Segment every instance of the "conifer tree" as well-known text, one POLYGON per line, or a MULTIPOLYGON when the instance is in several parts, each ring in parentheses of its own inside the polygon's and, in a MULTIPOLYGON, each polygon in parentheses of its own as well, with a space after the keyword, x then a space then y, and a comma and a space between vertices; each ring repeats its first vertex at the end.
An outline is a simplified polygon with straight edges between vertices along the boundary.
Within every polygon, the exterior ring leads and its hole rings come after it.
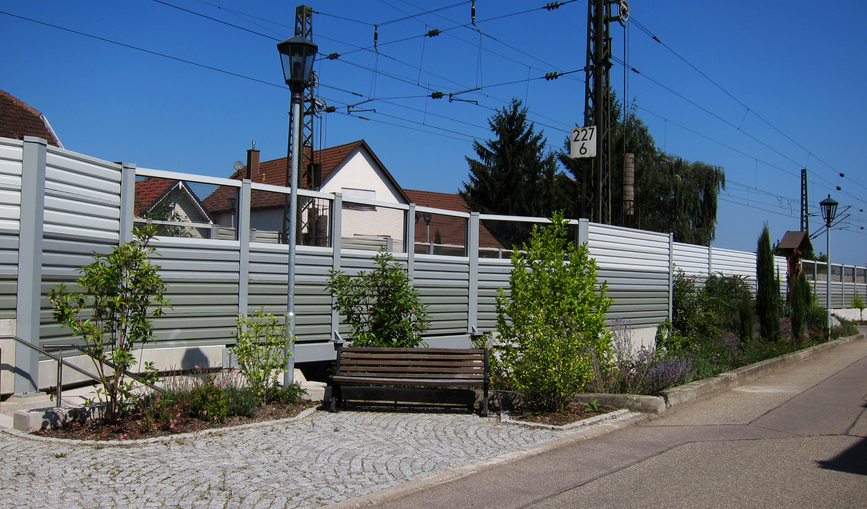
POLYGON ((770 239, 769 228, 766 223, 758 240, 758 250, 756 274, 757 278, 756 309, 760 325, 761 337, 769 341, 777 341, 781 338, 780 321, 780 297, 779 284, 775 276, 774 261, 770 239))
MULTIPOLYGON (((536 133, 534 124, 527 121, 527 108, 523 108, 520 100, 514 98, 510 105, 498 111, 489 121, 490 128, 495 137, 484 143, 474 142, 474 150, 478 159, 467 157, 470 171, 468 181, 463 183, 463 190, 459 193, 473 211, 491 214, 543 217, 549 217, 553 211, 565 208, 568 198, 565 194, 564 181, 570 180, 558 170, 553 152, 546 151, 546 142, 542 132, 536 133)), ((518 223, 492 222, 485 225, 503 246, 509 247, 523 243, 528 237, 530 226, 518 223)))

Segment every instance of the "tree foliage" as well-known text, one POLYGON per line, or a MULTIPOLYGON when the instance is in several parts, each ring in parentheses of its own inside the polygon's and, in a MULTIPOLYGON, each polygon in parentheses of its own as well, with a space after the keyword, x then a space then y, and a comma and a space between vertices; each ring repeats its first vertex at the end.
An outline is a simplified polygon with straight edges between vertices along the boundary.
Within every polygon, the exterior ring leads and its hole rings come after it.
POLYGON ((417 289, 412 286, 409 274, 395 261, 394 256, 383 249, 375 255, 374 260, 379 267, 369 272, 360 271, 356 277, 351 277, 339 271, 331 271, 326 287, 333 298, 332 307, 340 313, 351 330, 350 344, 359 347, 415 347, 424 344, 420 336, 430 327, 425 304, 421 302, 417 289))
POLYGON ((290 347, 295 338, 288 330, 288 317, 285 317, 284 325, 279 324, 278 318, 260 308, 250 316, 240 315, 236 318, 237 326, 233 334, 237 343, 229 350, 237 357, 239 370, 250 388, 254 391, 260 402, 267 402, 269 394, 280 385, 276 374, 285 368, 291 355, 290 347))
POLYGON ((593 357, 603 360, 611 358, 610 333, 604 327, 605 315, 612 302, 606 295, 606 282, 597 287, 596 263, 589 255, 586 245, 576 246, 568 240, 566 224, 561 213, 555 213, 549 226, 533 226, 529 244, 513 252, 509 296, 501 287, 497 298, 498 330, 502 344, 502 366, 511 383, 520 392, 527 406, 548 410, 561 411, 592 376, 593 357))
MULTIPOLYGON (((648 127, 636 114, 634 108, 628 111, 624 122, 622 105, 612 90, 611 127, 611 183, 612 223, 673 234, 675 241, 709 246, 715 237, 718 195, 726 186, 723 168, 702 162, 691 162, 658 149, 648 127), (621 176, 624 151, 635 155, 635 216, 631 219, 621 214, 622 192, 621 176)), ((511 105, 498 111, 488 122, 494 138, 484 143, 474 142, 474 150, 479 159, 466 158, 469 164, 469 177, 460 193, 471 209, 482 213, 546 217, 561 209, 567 217, 590 217, 589 211, 581 209, 582 186, 586 184, 592 190, 591 160, 570 158, 568 136, 563 150, 555 154, 546 151, 546 142, 542 132, 536 133, 534 123, 527 121, 527 108, 522 108, 520 100, 513 100, 511 105), (565 172, 557 164, 558 160, 565 172)), ((486 222, 485 225, 505 247, 519 246, 529 234, 529 225, 505 222, 486 222)))
MULTIPOLYGON (((691 162, 658 149, 646 124, 636 115, 634 106, 623 119, 623 106, 611 90, 611 194, 613 223, 634 226, 642 229, 673 234, 676 242, 709 246, 715 237, 718 192, 725 187, 725 173, 721 167, 699 162, 691 162), (621 178, 624 152, 634 154, 635 215, 633 219, 625 218, 621 212, 623 192, 621 178)), ((587 217, 586 213, 578 208, 585 167, 590 165, 590 159, 571 159, 569 152, 569 138, 558 156, 559 160, 574 177, 574 209, 570 210, 573 217, 587 217)))
MULTIPOLYGON (((490 128, 495 137, 484 143, 474 142, 474 150, 478 159, 467 157, 470 173, 460 194, 472 210, 483 213, 540 217, 549 217, 554 210, 566 209, 569 200, 567 184, 568 178, 558 169, 554 153, 546 150, 546 142, 542 132, 536 133, 533 122, 527 122, 527 108, 521 107, 521 100, 513 99, 510 105, 498 111, 489 121, 490 128)), ((503 246, 509 248, 520 244, 528 237, 529 225, 501 222, 490 222, 485 225, 503 246)))
POLYGON ((154 333, 150 317, 160 317, 166 308, 172 308, 164 295, 166 288, 158 273, 159 267, 148 260, 155 249, 148 245, 156 233, 153 227, 134 229, 134 240, 117 247, 108 255, 94 253, 95 262, 80 269, 83 274, 76 282, 81 292, 68 292, 63 282, 49 291, 55 321, 71 330, 73 336, 83 339, 86 353, 92 360, 102 386, 97 397, 107 399, 106 418, 114 419, 127 409, 131 399, 132 382, 127 380, 125 373, 137 364, 132 349, 149 341, 154 333), (106 362, 112 363, 117 367, 113 370, 106 362))
POLYGON ((779 283, 776 277, 774 259, 771 247, 769 228, 766 223, 758 240, 758 251, 756 272, 757 276, 756 311, 759 321, 762 338, 771 341, 776 341, 781 337, 780 322, 780 292, 779 283))

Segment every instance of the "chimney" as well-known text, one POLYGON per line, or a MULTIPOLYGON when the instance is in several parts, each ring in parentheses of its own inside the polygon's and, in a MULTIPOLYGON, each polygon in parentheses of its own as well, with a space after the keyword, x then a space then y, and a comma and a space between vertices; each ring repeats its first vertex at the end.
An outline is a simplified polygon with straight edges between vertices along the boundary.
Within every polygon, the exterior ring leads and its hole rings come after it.
POLYGON ((260 162, 260 151, 255 148, 255 139, 253 142, 252 149, 247 150, 247 174, 246 178, 252 180, 259 175, 260 169, 259 160, 260 162))

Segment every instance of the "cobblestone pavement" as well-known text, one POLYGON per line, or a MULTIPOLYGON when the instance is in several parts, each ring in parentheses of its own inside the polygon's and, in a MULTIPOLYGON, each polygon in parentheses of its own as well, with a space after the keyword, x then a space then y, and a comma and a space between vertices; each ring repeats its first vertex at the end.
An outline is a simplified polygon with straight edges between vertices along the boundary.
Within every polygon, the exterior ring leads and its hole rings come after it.
POLYGON ((210 434, 177 436, 171 439, 113 445, 29 438, 16 433, 0 433, 0 508, 25 507, 75 507, 96 508, 119 507, 271 507, 276 508, 315 507, 354 497, 580 432, 542 429, 506 424, 469 414, 380 411, 347 411, 332 413, 318 411, 298 420, 266 423, 210 434))

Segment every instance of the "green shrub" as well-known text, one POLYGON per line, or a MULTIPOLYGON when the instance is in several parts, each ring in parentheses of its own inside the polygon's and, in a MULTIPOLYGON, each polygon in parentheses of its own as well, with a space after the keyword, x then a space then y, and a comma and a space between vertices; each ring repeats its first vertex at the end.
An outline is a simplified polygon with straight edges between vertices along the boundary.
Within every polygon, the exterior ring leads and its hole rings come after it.
POLYGON ((174 428, 176 421, 189 414, 189 402, 190 396, 188 391, 168 389, 163 392, 149 392, 138 401, 139 421, 143 431, 150 431, 156 429, 162 429, 169 430, 174 428))
POLYGON ((605 315, 612 302, 606 295, 607 287, 605 283, 597 287, 596 263, 589 255, 586 245, 576 246, 568 240, 566 223, 561 213, 555 213, 550 226, 533 226, 529 245, 513 252, 509 297, 501 287, 497 298, 498 330, 502 344, 502 364, 512 386, 519 391, 525 404, 533 408, 561 411, 592 377, 594 356, 602 362, 609 362, 612 355, 610 333, 604 327, 605 315))
POLYGON ((227 409, 227 416, 238 416, 251 417, 260 405, 260 399, 252 388, 244 387, 237 387, 232 385, 228 385, 223 388, 225 394, 227 409))
POLYGON ((210 377, 197 386, 191 393, 189 411, 190 415, 201 420, 206 421, 223 422, 228 413, 228 403, 224 390, 213 382, 210 377))
POLYGON ((277 317, 260 309, 251 316, 238 315, 237 320, 237 327, 233 334, 237 343, 229 350, 236 356, 240 373, 248 385, 262 402, 267 401, 267 395, 278 383, 278 373, 285 369, 290 353, 289 348, 294 339, 290 334, 286 323, 280 325, 277 317))
POLYGON ((375 255, 374 260, 379 267, 370 272, 360 271, 356 277, 351 277, 339 271, 332 271, 326 286, 333 299, 333 309, 340 313, 351 330, 350 345, 362 347, 411 347, 424 346, 421 336, 429 327, 427 311, 406 272, 384 248, 375 255))
POLYGON ((863 321, 863 310, 867 307, 862 299, 860 295, 857 294, 853 297, 852 306, 860 311, 860 316, 859 320, 863 321))
POLYGON ((270 389, 268 393, 268 401, 279 402, 285 404, 292 405, 300 403, 305 395, 308 393, 297 382, 286 386, 277 386, 270 389))
POLYGON ((106 417, 112 420, 133 407, 132 382, 127 380, 125 373, 137 364, 132 352, 134 346, 144 344, 152 338, 153 328, 150 318, 162 316, 166 308, 171 308, 164 294, 166 287, 158 273, 159 267, 148 260, 155 249, 148 244, 154 238, 154 229, 145 227, 134 231, 134 240, 114 248, 110 255, 94 254, 94 263, 81 268, 82 275, 77 281, 77 286, 83 291, 68 293, 63 282, 49 291, 49 299, 53 307, 53 317, 63 327, 69 327, 73 337, 83 338, 85 352, 92 360, 101 384, 96 396, 107 398, 106 417), (105 362, 112 362, 118 369, 111 369, 105 362))
POLYGON ((738 302, 738 317, 737 326, 738 336, 742 344, 750 343, 754 340, 755 317, 755 304, 751 297, 741 298, 738 302))
POLYGON ((830 336, 832 340, 838 339, 842 337, 847 337, 859 334, 858 328, 854 325, 852 321, 842 318, 836 315, 833 315, 840 321, 840 325, 832 327, 830 336))
POLYGON ((810 304, 810 293, 809 284, 806 280, 805 276, 802 272, 798 277, 794 279, 791 295, 791 312, 790 316, 792 323, 792 331, 793 337, 797 339, 801 337, 805 332, 807 319, 806 314, 810 304))

